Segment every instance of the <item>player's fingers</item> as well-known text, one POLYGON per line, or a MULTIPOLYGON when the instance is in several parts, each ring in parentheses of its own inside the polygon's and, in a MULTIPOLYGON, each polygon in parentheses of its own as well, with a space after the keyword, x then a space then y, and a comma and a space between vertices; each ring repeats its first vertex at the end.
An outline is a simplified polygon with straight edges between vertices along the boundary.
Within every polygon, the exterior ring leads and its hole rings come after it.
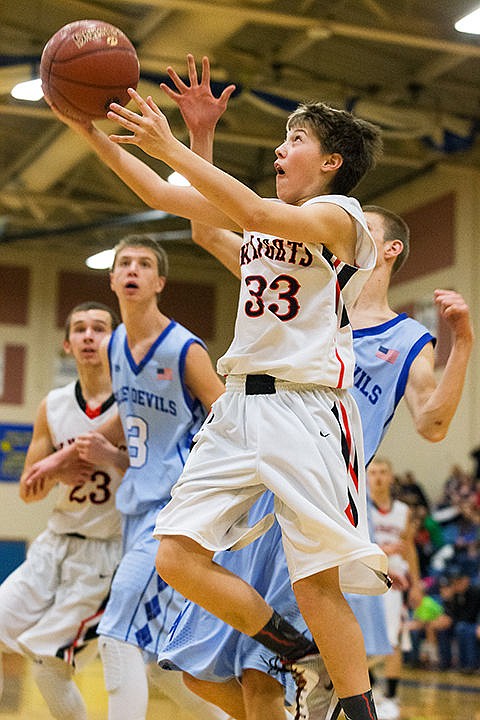
POLYGON ((172 90, 169 86, 164 83, 161 83, 159 87, 168 97, 176 102, 179 97, 180 99, 181 95, 181 94, 172 90))
POLYGON ((109 139, 116 144, 138 144, 138 140, 132 135, 109 135, 109 139))
POLYGON ((167 67, 167 72, 172 81, 180 92, 185 92, 188 88, 187 86, 174 69, 172 66, 167 67))
POLYGON ((232 85, 227 86, 222 92, 220 96, 219 101, 220 101, 226 105, 236 88, 236 86, 232 84, 232 85))
POLYGON ((210 66, 209 59, 207 56, 203 56, 202 59, 202 75, 201 84, 204 85, 210 85, 210 66))
MULTIPOLYGON (((187 54, 187 64, 190 87, 194 87, 198 86, 198 78, 196 66, 193 54, 187 54)), ((202 76, 202 82, 203 80, 203 74, 202 76)))
MULTIPOLYGON (((142 113, 145 111, 149 112, 148 111, 149 106, 144 98, 133 88, 128 88, 127 91, 132 100, 134 101, 142 113)), ((121 107, 123 106, 118 106, 121 107)))

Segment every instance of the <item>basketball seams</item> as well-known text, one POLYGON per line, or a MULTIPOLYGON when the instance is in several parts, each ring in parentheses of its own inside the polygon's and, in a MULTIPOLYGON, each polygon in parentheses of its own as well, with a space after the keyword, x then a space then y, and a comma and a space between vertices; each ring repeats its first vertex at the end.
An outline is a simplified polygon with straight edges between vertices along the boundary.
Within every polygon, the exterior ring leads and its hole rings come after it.
POLYGON ((51 100, 54 106, 67 116, 77 120, 101 118, 105 116, 111 101, 126 105, 130 99, 127 92, 127 87, 136 87, 139 79, 139 63, 134 46, 122 31, 103 21, 85 20, 71 23, 62 28, 48 41, 43 50, 40 67, 40 73, 44 90, 51 100), (118 42, 112 45, 106 39, 113 34, 118 42), (83 35, 86 39, 79 45, 74 38, 83 35))

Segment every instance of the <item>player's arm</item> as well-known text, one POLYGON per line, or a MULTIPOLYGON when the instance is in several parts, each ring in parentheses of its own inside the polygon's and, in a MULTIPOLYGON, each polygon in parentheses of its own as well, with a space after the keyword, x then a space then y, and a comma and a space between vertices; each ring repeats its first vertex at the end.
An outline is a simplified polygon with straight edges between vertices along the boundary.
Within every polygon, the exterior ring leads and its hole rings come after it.
MULTIPOLYGON (((91 432, 78 436, 75 440, 75 447, 80 458, 91 465, 100 466, 105 465, 114 467, 123 472, 129 467, 129 459, 124 432, 119 414, 118 411, 99 426, 95 432, 91 432)), ((110 368, 108 354, 110 335, 102 341, 99 350, 100 359, 105 373, 110 377, 110 368)))
POLYGON ((92 432, 78 436, 75 440, 75 444, 79 457, 92 465, 114 467, 122 473, 129 467, 129 458, 126 447, 122 427, 118 417, 110 424, 102 429, 103 431, 92 432), (107 439, 107 435, 116 441, 114 443, 107 439), (120 424, 120 433, 119 431, 118 424, 120 424))
MULTIPOLYGON (((216 125, 226 109, 231 95, 235 89, 235 85, 228 85, 217 99, 213 94, 210 83, 210 65, 208 57, 203 56, 201 78, 198 78, 195 60, 193 54, 187 54, 188 84, 184 81, 170 65, 167 71, 175 89, 162 82, 160 87, 171 100, 177 104, 189 133, 191 150, 208 161, 213 163, 213 148, 216 125)), ((240 269, 239 260, 242 237, 230 231, 192 221, 192 241, 213 256, 235 275, 240 278, 240 269)))
POLYGON ((418 433, 434 443, 444 439, 460 401, 474 339, 473 329, 468 306, 460 294, 449 290, 436 290, 434 297, 442 316, 449 325, 452 332, 453 344, 445 368, 438 382, 434 372, 434 352, 431 343, 424 347, 413 363, 409 373, 405 394, 405 399, 414 421, 418 433))
POLYGON ((421 580, 421 575, 418 554, 415 542, 415 524, 413 518, 411 509, 409 509, 406 526, 403 534, 404 546, 403 554, 408 563, 408 571, 410 584, 409 591, 409 600, 412 607, 416 607, 420 602, 423 595, 423 588, 421 580))
POLYGON ((38 481, 31 485, 27 484, 25 479, 31 466, 36 462, 48 456, 55 451, 54 449, 48 425, 46 411, 46 399, 44 398, 39 407, 33 429, 32 438, 27 451, 23 471, 20 480, 19 492, 21 499, 28 503, 40 500, 46 497, 57 481, 53 478, 41 477, 38 481))
POLYGON ((209 411, 211 406, 225 390, 224 385, 212 365, 211 361, 207 352, 200 344, 195 342, 190 345, 186 354, 185 369, 185 383, 192 396, 198 398, 206 410, 209 411))
MULTIPOLYGON (((354 262, 354 249, 356 238, 355 223, 349 214, 337 205, 330 203, 315 204, 305 207, 282 203, 274 203, 259 196, 245 185, 193 152, 173 136, 165 116, 150 96, 145 100, 134 90, 130 88, 129 93, 139 109, 140 115, 113 102, 107 116, 132 134, 126 135, 111 135, 110 139, 119 144, 134 144, 153 157, 163 161, 186 178, 209 202, 228 216, 238 228, 262 232, 302 243, 307 239, 309 243, 325 244, 337 256, 350 263, 354 262)), ((186 215, 192 219, 228 229, 235 229, 228 225, 186 215)), ((306 139, 298 135, 293 142, 302 142, 306 139)))
POLYGON ((192 187, 181 187, 175 186, 162 179, 159 175, 144 162, 115 143, 102 131, 92 123, 75 121, 61 114, 46 96, 47 101, 57 117, 86 141, 102 162, 110 168, 122 181, 146 203, 149 207, 190 219, 196 219, 220 227, 232 229, 238 229, 234 222, 223 212, 210 203, 196 190, 192 187))

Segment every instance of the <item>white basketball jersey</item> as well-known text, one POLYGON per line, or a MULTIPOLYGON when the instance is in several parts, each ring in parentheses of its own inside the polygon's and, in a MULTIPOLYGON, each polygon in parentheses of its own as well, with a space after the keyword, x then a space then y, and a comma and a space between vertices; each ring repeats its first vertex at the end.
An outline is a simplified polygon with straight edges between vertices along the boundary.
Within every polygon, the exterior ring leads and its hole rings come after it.
MULTIPOLYGON (((75 533, 91 538, 108 539, 121 535, 120 515, 115 506, 115 494, 123 475, 114 467, 96 467, 89 482, 70 487, 59 482, 57 489, 57 500, 47 526, 53 531, 60 534, 75 533)), ((99 426, 117 412, 113 397, 104 403, 98 416, 90 419, 85 411, 85 402, 82 396, 79 382, 75 381, 64 387, 52 390, 47 396, 46 408, 48 425, 55 451, 72 442, 77 436, 96 430, 99 426)))
MULTIPOLYGON (((372 502, 370 506, 371 516, 371 521, 373 525, 375 541, 381 547, 385 544, 391 544, 399 542, 402 538, 407 526, 409 511, 409 506, 400 500, 394 499, 388 512, 380 509, 372 502)), ((405 573, 408 569, 408 561, 400 554, 393 554, 388 556, 389 571, 401 573, 405 573)))
POLYGON ((333 203, 343 208, 355 219, 357 229, 356 266, 351 266, 339 260, 323 245, 289 241, 261 233, 245 232, 240 257, 242 277, 234 340, 226 353, 218 362, 217 370, 221 375, 257 373, 266 373, 281 379, 299 383, 311 383, 337 388, 351 387, 353 381, 354 359, 352 344, 352 332, 348 316, 348 309, 356 299, 375 264, 376 250, 373 240, 369 234, 360 205, 355 199, 338 195, 325 195, 308 200, 305 205, 317 203, 333 203))

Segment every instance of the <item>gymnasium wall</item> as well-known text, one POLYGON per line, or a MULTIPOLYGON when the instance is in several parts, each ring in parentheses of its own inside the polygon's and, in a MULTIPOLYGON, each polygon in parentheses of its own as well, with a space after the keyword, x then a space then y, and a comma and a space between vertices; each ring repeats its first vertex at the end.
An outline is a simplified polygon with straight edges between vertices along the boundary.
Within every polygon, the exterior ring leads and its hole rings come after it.
MULTIPOLYGON (((72 304, 93 297, 108 303, 115 302, 105 272, 87 270, 84 264, 85 255, 65 241, 56 247, 11 245, 2 248, 0 269, 0 427, 32 424, 39 401, 51 387, 68 381, 71 368, 61 353, 64 319, 72 304)), ((478 275, 480 175, 443 167, 384 197, 372 198, 368 202, 384 205, 403 215, 412 226, 412 252, 409 263, 391 289, 392 305, 400 311, 405 309, 422 321, 436 323, 431 297, 435 287, 452 287, 463 293, 471 307, 478 337, 480 333, 477 320, 480 306, 478 275)), ((170 278, 161 308, 205 338, 213 361, 225 350, 232 335, 238 285, 236 280, 203 252, 193 263, 190 255, 172 250, 170 278)), ((457 463, 469 468, 469 452, 480 440, 477 409, 479 405, 479 350, 476 346, 462 401, 448 438, 434 446, 416 435, 405 406, 401 406, 380 451, 391 458, 396 471, 412 470, 433 498, 437 496, 452 464, 457 463)), ((0 482, 0 540, 32 540, 45 526, 53 498, 27 506, 19 501, 16 482, 0 482)), ((446 327, 437 327, 439 342, 437 357, 439 373, 449 349, 449 337, 446 327)), ((9 447, 0 436, 0 450, 9 447)))

